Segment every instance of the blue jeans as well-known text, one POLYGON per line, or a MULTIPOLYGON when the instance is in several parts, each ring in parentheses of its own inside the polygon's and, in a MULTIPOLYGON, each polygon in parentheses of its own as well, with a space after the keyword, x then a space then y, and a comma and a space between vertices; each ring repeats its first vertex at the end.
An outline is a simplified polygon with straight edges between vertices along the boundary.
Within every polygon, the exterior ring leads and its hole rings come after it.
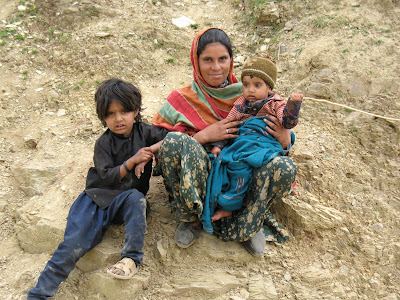
POLYGON ((105 210, 100 209, 90 197, 84 192, 76 199, 70 209, 64 236, 64 241, 60 243, 58 247, 40 275, 37 285, 28 292, 28 299, 34 300, 43 299, 54 296, 58 289, 60 283, 66 279, 75 266, 78 260, 86 253, 100 243, 106 231, 111 224, 120 224, 125 223, 125 244, 121 254, 121 258, 128 257, 134 260, 136 264, 141 264, 143 257, 142 249, 144 244, 144 237, 146 229, 146 201, 143 194, 135 189, 131 189, 118 195, 105 210))

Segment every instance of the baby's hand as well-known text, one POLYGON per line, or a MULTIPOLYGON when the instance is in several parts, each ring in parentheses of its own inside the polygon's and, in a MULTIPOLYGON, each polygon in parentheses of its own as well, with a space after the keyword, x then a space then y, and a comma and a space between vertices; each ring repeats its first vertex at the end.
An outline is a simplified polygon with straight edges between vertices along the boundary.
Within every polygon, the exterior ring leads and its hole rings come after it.
POLYGON ((301 102, 303 99, 303 95, 299 93, 294 93, 290 95, 291 100, 295 102, 301 102))
POLYGON ((211 155, 212 153, 215 157, 216 158, 217 158, 221 151, 221 148, 220 148, 216 146, 214 146, 211 151, 211 155))

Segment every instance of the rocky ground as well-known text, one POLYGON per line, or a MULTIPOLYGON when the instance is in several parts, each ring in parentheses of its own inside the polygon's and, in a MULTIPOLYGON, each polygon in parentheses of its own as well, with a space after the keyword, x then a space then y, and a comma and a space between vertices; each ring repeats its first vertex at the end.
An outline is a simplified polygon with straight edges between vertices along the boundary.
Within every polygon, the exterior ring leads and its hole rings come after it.
MULTIPOLYGON (((328 100, 383 116, 400 119, 399 84, 400 5, 398 0, 369 0, 356 2, 347 0, 298 0, 273 2, 258 0, 129 0, 102 1, 40 0, 0 1, 0 172, 0 294, 2 299, 19 299, 33 284, 62 237, 69 206, 84 188, 87 169, 91 166, 94 141, 104 130, 95 114, 93 96, 98 83, 113 76, 136 83, 144 93, 145 119, 148 123, 169 92, 190 82, 192 74, 189 55, 192 38, 199 29, 209 26, 221 27, 229 34, 235 47, 235 73, 240 76, 240 65, 257 51, 268 51, 277 61, 279 76, 276 92, 285 97, 298 90, 308 97, 328 100), (173 20, 182 16, 190 18, 195 24, 182 27, 173 24, 173 20)), ((104 269, 117 260, 123 241, 123 226, 112 227, 101 244, 84 257, 58 292, 54 299, 338 299, 400 299, 400 122, 376 117, 329 104, 307 101, 302 105, 301 122, 295 129, 296 143, 290 154, 298 168, 296 191, 273 208, 292 236, 285 244, 269 242, 263 259, 255 259, 237 242, 224 243, 204 233, 190 249, 180 249, 174 244, 173 235, 177 224, 171 212, 161 178, 153 177, 148 198, 152 208, 148 221, 144 264, 131 281, 124 282, 108 278, 104 269)))

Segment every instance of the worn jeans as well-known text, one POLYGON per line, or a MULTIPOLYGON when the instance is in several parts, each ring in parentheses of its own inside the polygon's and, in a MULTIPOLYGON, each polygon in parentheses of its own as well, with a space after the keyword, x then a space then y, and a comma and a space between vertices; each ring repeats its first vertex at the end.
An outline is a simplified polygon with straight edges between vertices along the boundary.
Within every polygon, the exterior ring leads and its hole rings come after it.
POLYGON ((111 224, 120 224, 125 223, 125 244, 121 254, 121 258, 128 257, 134 260, 136 264, 141 264, 143 257, 142 249, 144 244, 144 237, 146 229, 146 220, 145 216, 146 208, 146 201, 143 194, 135 189, 131 189, 122 193, 115 198, 107 208, 103 210, 99 208, 91 198, 84 192, 76 199, 70 209, 64 236, 64 241, 60 243, 58 247, 40 275, 37 285, 28 292, 28 299, 34 300, 41 299, 45 299, 54 295, 57 291, 60 283, 66 279, 75 266, 78 260, 86 253, 100 243, 105 232, 111 224))

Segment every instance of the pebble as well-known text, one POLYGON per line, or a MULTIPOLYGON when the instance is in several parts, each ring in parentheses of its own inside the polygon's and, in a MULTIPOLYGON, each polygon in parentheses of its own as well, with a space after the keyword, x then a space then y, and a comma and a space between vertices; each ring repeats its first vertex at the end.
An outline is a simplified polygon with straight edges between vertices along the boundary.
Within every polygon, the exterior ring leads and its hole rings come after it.
POLYGON ((373 230, 377 233, 383 232, 382 231, 384 227, 385 226, 381 223, 375 223, 372 227, 373 230))
POLYGON ((349 268, 347 266, 343 265, 344 266, 341 266, 340 270, 343 275, 346 276, 349 274, 349 268))
POLYGON ((100 38, 106 37, 112 35, 108 32, 99 32, 95 33, 96 38, 97 37, 101 37, 100 38))
POLYGON ((60 116, 58 117, 66 115, 66 110, 64 109, 59 109, 57 113, 57 116, 60 116))
POLYGON ((289 272, 287 272, 284 274, 284 278, 286 281, 290 281, 292 278, 289 272))

